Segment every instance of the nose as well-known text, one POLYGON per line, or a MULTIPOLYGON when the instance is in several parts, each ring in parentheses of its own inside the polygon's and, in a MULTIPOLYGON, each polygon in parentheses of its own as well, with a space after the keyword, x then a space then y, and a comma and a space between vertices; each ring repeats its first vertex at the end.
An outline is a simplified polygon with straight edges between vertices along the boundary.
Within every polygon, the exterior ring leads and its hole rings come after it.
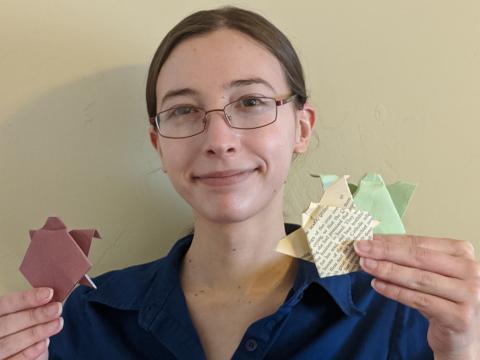
POLYGON ((240 146, 239 133, 238 135, 237 129, 231 128, 228 123, 227 115, 221 110, 215 110, 206 114, 206 118, 205 121, 207 121, 204 142, 204 150, 209 156, 213 155, 222 156, 236 153, 240 146))

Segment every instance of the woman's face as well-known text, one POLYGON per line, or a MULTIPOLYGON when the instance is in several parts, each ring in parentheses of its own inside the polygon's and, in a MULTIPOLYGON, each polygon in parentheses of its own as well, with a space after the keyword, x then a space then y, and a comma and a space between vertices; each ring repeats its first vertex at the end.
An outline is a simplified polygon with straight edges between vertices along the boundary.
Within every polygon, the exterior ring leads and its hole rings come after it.
MULTIPOLYGON (((201 217, 213 222, 222 223, 243 221, 262 212, 282 209, 283 185, 286 180, 293 153, 306 151, 314 114, 311 109, 299 110, 292 102, 278 107, 277 121, 261 128, 247 130, 230 128, 221 112, 213 112, 208 115, 207 128, 203 133, 185 139, 171 139, 158 136, 151 127, 150 133, 153 144, 159 152, 164 167, 175 189, 192 207, 196 218, 201 217)), ((287 98, 291 94, 279 61, 269 52, 248 36, 234 30, 223 29, 181 42, 172 52, 161 69, 157 83, 157 113, 177 105, 191 105, 208 110, 222 108, 228 103, 246 95, 258 95, 280 99, 287 98), (166 93, 178 95, 165 97, 166 93)))

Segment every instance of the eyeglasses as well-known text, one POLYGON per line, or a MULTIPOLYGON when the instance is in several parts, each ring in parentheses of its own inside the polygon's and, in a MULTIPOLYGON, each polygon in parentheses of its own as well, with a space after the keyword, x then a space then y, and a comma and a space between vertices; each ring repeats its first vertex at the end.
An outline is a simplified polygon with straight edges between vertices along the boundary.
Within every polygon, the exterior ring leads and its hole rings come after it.
POLYGON ((162 137, 176 139, 186 138, 194 136, 204 132, 207 126, 207 114, 217 111, 222 111, 224 114, 224 119, 231 128, 240 129, 254 129, 266 126, 276 121, 277 117, 277 107, 288 103, 296 99, 295 94, 283 99, 277 99, 268 97, 250 96, 243 97, 225 105, 223 109, 213 109, 207 111, 201 108, 187 105, 176 106, 160 112, 154 117, 150 118, 150 123, 155 126, 158 132, 162 137))

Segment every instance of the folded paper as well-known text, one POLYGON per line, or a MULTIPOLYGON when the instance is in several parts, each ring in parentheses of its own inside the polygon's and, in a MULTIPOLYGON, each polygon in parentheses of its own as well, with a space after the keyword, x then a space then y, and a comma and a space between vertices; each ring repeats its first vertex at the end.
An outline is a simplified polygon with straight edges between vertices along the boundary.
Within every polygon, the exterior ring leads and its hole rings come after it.
POLYGON ((401 220, 415 188, 415 185, 403 182, 398 182, 392 185, 386 185, 379 174, 368 173, 360 182, 358 186, 347 182, 348 176, 339 177, 334 175, 321 175, 324 192, 319 203, 310 203, 309 207, 302 215, 302 226, 281 240, 277 245, 276 250, 285 254, 314 262, 321 277, 337 275, 359 270, 358 257, 353 248, 353 240, 371 240, 374 233, 405 233, 405 229, 401 220))
MULTIPOLYGON (((367 173, 360 181, 358 186, 352 184, 348 184, 353 197, 353 201, 357 208, 368 212, 381 223, 374 229, 374 233, 379 234, 404 234, 406 231, 402 219, 416 186, 415 184, 399 181, 390 185, 386 185, 380 174, 371 173, 367 173)), ((320 175, 324 189, 328 188, 332 182, 339 178, 334 175, 320 175)))
POLYGON ((33 287, 50 287, 54 289, 53 301, 63 301, 78 283, 95 288, 97 287, 86 273, 91 269, 92 265, 87 256, 89 252, 91 244, 93 238, 101 238, 97 230, 93 229, 75 230, 68 231, 62 220, 57 217, 49 217, 41 229, 30 231, 31 241, 21 265, 19 269, 33 287))

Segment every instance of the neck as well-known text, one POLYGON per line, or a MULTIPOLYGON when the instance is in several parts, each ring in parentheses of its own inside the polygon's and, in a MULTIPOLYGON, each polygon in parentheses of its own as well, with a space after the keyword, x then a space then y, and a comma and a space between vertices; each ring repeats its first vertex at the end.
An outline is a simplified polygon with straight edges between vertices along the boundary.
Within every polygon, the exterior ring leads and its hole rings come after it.
POLYGON ((233 291, 253 295, 272 292, 281 287, 288 287, 292 285, 295 272, 295 259, 274 251, 278 241, 285 236, 284 222, 281 207, 279 212, 266 211, 244 221, 225 224, 214 223, 203 218, 197 218, 195 222, 195 231, 192 244, 185 256, 182 268, 182 283, 186 291, 202 291, 206 289, 216 292, 229 293, 233 291))

